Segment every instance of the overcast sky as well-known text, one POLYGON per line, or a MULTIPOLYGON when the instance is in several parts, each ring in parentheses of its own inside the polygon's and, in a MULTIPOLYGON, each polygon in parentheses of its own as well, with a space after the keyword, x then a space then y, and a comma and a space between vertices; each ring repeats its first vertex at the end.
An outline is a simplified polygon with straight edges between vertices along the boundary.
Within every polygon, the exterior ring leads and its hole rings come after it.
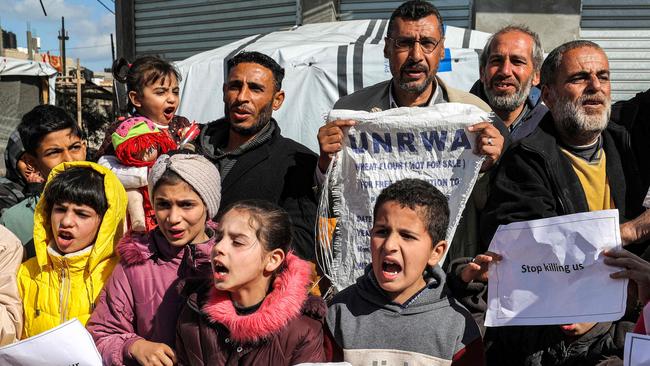
MULTIPOLYGON (((26 31, 30 28, 34 36, 41 37, 41 53, 49 50, 51 55, 60 55, 58 35, 61 25, 61 17, 65 16, 65 26, 70 39, 66 43, 66 53, 69 58, 80 58, 81 64, 95 71, 100 71, 111 66, 110 34, 115 34, 115 16, 100 4, 99 0, 42 0, 48 16, 44 15, 38 0, 0 0, 0 25, 5 30, 15 32, 17 39, 18 47, 26 47, 27 43, 26 31)), ((115 7, 114 0, 100 0, 113 12, 115 7)))

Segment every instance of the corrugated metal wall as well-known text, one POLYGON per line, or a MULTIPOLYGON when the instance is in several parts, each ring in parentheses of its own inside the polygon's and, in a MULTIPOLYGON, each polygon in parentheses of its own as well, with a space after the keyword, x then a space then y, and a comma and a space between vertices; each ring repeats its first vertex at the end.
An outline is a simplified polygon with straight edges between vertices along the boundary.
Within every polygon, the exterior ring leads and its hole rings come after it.
MULTIPOLYGON (((366 19, 385 19, 390 18, 391 13, 404 1, 366 0, 340 0, 340 10, 341 20, 366 19)), ((434 0, 430 2, 437 7, 441 14, 446 25, 456 26, 466 28, 471 28, 472 4, 472 0, 434 0)))
POLYGON ((625 100, 630 98, 640 91, 650 89, 650 1, 646 0, 582 0, 582 10, 580 38, 592 40, 604 48, 608 56, 612 73, 612 99, 617 100, 625 100))
POLYGON ((135 46, 135 55, 158 54, 169 60, 180 60, 191 56, 255 34, 270 32, 295 25, 296 19, 296 0, 290 0, 144 0, 134 0, 135 46))

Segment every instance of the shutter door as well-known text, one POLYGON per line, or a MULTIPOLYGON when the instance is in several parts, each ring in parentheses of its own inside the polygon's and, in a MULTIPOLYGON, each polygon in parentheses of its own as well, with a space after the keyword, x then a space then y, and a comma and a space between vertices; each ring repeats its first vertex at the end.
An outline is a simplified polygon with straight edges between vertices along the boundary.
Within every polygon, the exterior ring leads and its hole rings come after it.
POLYGON ((296 19, 296 0, 290 0, 168 0, 134 0, 135 34, 135 51, 137 56, 148 54, 156 54, 173 61, 184 59, 198 53, 216 48, 252 35, 270 32, 295 25, 296 19))
MULTIPOLYGON (((381 0, 377 1, 369 0, 340 0, 340 10, 341 20, 372 19, 388 19, 396 8, 404 2, 402 1, 389 1, 381 0)), ((446 25, 468 28, 471 28, 471 0, 430 0, 438 9, 446 25)))
POLYGON ((605 50, 609 58, 612 82, 612 100, 624 100, 632 98, 638 92, 650 89, 650 1, 646 0, 582 0, 582 6, 580 38, 597 42, 605 50))

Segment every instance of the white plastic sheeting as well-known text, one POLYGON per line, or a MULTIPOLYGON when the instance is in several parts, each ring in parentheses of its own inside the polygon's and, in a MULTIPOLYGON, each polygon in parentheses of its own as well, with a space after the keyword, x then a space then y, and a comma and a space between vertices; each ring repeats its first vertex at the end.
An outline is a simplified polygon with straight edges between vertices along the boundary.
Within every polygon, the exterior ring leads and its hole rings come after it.
MULTIPOLYGON (((387 24, 387 20, 357 20, 341 22, 310 24, 283 31, 249 37, 225 46, 193 56, 176 64, 182 76, 179 114, 204 124, 224 116, 222 87, 225 73, 225 62, 241 50, 262 52, 274 58, 285 70, 283 85, 286 96, 284 104, 274 115, 282 130, 283 135, 300 142, 317 152, 318 148, 316 134, 336 100, 359 89, 391 78, 388 62, 383 56, 384 40, 387 24)), ((456 27, 445 27, 445 58, 441 63, 438 74, 449 85, 467 91, 478 78, 478 49, 482 49, 490 34, 456 27)))
POLYGON ((55 89, 57 70, 49 64, 42 62, 27 60, 23 60, 6 57, 0 57, 0 76, 23 76, 48 77, 49 94, 49 99, 48 103, 54 105, 56 100, 55 95, 55 89))

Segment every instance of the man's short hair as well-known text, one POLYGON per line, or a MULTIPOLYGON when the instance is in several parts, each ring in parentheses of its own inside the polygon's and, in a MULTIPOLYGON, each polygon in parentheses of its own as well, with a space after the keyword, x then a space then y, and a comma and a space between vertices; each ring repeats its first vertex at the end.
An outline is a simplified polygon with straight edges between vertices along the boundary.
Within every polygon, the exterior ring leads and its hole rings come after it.
POLYGON ((533 40, 531 55, 535 72, 539 72, 544 59, 542 44, 538 34, 525 25, 508 25, 497 32, 490 37, 487 42, 480 57, 480 69, 482 70, 487 64, 488 59, 490 55, 492 43, 500 35, 512 32, 520 32, 530 36, 533 40))
POLYGON ((426 227, 434 245, 441 240, 445 240, 449 219, 449 213, 448 200, 439 190, 429 183, 420 179, 403 179, 392 184, 383 190, 378 197, 375 204, 373 212, 373 223, 375 219, 379 208, 387 202, 394 201, 398 203, 403 207, 407 207, 415 211, 421 210, 418 214, 426 227))
POLYGON ((412 0, 403 3, 397 8, 393 12, 388 23, 387 32, 387 37, 390 37, 394 28, 394 22, 397 17, 407 20, 418 20, 433 15, 437 18, 440 35, 444 36, 443 20, 438 10, 434 5, 427 1, 417 0, 412 0))
POLYGON ((83 140, 83 132, 79 126, 71 116, 62 108, 51 105, 39 105, 34 108, 23 116, 21 122, 17 128, 24 147, 25 151, 36 157, 36 151, 45 137, 50 133, 70 129, 72 134, 83 140))
POLYGON ((241 63, 253 63, 258 64, 270 70, 273 74, 276 91, 281 90, 283 79, 286 71, 272 58, 262 53, 254 51, 245 51, 239 53, 227 61, 227 69, 229 73, 235 66, 241 63))
POLYGON ((600 46, 592 41, 584 40, 573 40, 575 41, 570 41, 559 46, 549 53, 541 67, 541 77, 540 86, 547 85, 553 83, 556 78, 557 72, 562 62, 563 55, 568 51, 579 48, 587 47, 596 49, 604 52, 600 46))

